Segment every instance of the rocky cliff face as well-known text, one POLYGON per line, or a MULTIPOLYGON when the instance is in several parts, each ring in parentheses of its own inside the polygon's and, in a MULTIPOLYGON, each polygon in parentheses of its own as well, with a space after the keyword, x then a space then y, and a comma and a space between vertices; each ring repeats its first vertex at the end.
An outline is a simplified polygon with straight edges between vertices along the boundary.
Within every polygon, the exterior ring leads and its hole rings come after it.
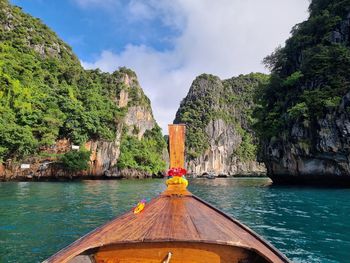
POLYGON ((350 154, 350 116, 349 112, 350 106, 350 93, 347 93, 342 99, 340 106, 334 111, 328 113, 311 125, 304 123, 294 123, 291 128, 289 137, 271 139, 268 144, 264 144, 264 150, 267 168, 269 176, 277 183, 302 183, 325 184, 349 184, 350 164, 349 158, 350 154))
MULTIPOLYGON (((153 116, 149 102, 138 82, 136 75, 132 74, 131 76, 126 73, 122 73, 121 77, 119 77, 120 81, 117 85, 122 87, 119 94, 119 99, 117 103, 120 108, 124 108, 126 111, 125 117, 117 124, 115 140, 111 141, 104 141, 99 140, 95 141, 89 141, 85 146, 87 150, 91 151, 89 175, 98 176, 104 175, 109 176, 121 176, 120 173, 116 167, 120 153, 120 147, 123 133, 126 133, 132 136, 136 136, 138 140, 142 140, 146 131, 151 131, 157 124, 153 116), (132 97, 129 93, 133 94, 137 97, 132 97)), ((134 177, 135 171, 130 170, 128 171, 123 171, 123 177, 134 177)), ((141 171, 137 172, 138 176, 147 176, 141 171)))
POLYGON ((166 147, 160 129, 153 117, 150 102, 140 86, 136 75, 132 70, 121 68, 111 74, 93 70, 84 70, 70 47, 61 40, 45 25, 40 20, 23 13, 21 9, 13 6, 6 0, 1 0, 0 5, 0 175, 0 180, 8 180, 64 178, 99 176, 115 177, 120 176, 142 177, 161 172, 165 165, 162 161, 166 147), (62 157, 66 152, 78 150, 76 148, 84 149, 90 152, 89 168, 85 171, 77 171, 62 164, 62 157), (141 151, 131 151, 132 146, 143 147, 141 151), (156 161, 162 165, 153 165, 156 161), (120 165, 122 156, 124 163, 120 165), (145 147, 151 144, 155 147, 145 147))
MULTIPOLYGON (((118 169, 117 165, 119 157, 121 153, 120 148, 123 135, 135 136, 139 140, 143 139, 145 132, 154 130, 153 128, 158 127, 153 115, 148 99, 143 92, 134 73, 130 76, 122 70, 118 74, 115 84, 119 93, 115 102, 119 107, 125 110, 124 117, 116 121, 116 131, 114 140, 106 140, 100 139, 87 141, 83 146, 86 150, 90 151, 89 169, 85 171, 74 172, 68 171, 61 165, 57 156, 59 156, 71 150, 74 144, 70 139, 59 139, 53 146, 42 148, 38 155, 33 156, 29 156, 21 160, 17 160, 14 162, 10 159, 0 165, 0 180, 48 180, 82 178, 99 177, 103 176, 109 178, 143 178, 152 175, 143 171, 131 168, 123 169, 118 169), (24 164, 29 165, 29 168, 20 168, 24 164), (134 96, 129 96, 131 92, 134 96)), ((166 162, 167 158, 166 148, 158 153, 166 162)))
POLYGON ((268 174, 276 183, 328 184, 350 185, 350 138, 349 134, 350 122, 349 116, 350 82, 350 58, 349 51, 350 15, 349 10, 350 6, 347 1, 327 1, 313 0, 309 8, 310 16, 308 20, 294 27, 291 38, 287 40, 286 45, 264 60, 272 70, 271 80, 259 96, 257 100, 260 105, 259 109, 256 113, 259 119, 257 127, 262 144, 262 156, 267 167, 268 174))
POLYGON ((217 119, 211 121, 205 129, 205 132, 209 140, 209 147, 198 157, 192 160, 188 159, 187 162, 187 168, 190 173, 198 175, 213 172, 217 175, 233 176, 236 175, 258 175, 263 174, 266 172, 264 164, 259 163, 255 160, 242 160, 237 156, 235 155, 235 151, 239 148, 242 141, 242 136, 232 125, 228 125, 223 119, 217 119))
POLYGON ((182 102, 175 119, 174 123, 185 123, 187 127, 186 136, 186 164, 189 172, 199 175, 210 172, 214 172, 218 175, 255 175, 265 173, 265 166, 256 162, 256 151, 255 138, 250 126, 251 118, 252 97, 259 83, 264 82, 267 77, 261 74, 252 74, 222 81, 218 77, 204 74, 196 78, 191 87, 187 96, 182 102))

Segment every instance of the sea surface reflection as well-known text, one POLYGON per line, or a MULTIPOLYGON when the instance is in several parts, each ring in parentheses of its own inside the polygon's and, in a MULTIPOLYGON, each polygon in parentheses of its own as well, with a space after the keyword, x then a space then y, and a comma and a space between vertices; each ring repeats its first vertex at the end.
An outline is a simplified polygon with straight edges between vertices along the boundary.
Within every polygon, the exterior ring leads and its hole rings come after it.
MULTIPOLYGON (((222 178, 214 180, 202 179, 191 179, 189 189, 195 194, 221 209, 250 227, 287 255, 293 262, 349 262, 350 256, 350 228, 349 224, 350 206, 350 189, 344 189, 280 187, 273 186, 268 178, 244 178, 226 179, 222 178)), ((0 262, 39 262, 91 230, 132 208, 139 200, 155 197, 165 189, 164 180, 123 180, 121 181, 94 181, 43 183, 16 182, 0 183, 0 262)))

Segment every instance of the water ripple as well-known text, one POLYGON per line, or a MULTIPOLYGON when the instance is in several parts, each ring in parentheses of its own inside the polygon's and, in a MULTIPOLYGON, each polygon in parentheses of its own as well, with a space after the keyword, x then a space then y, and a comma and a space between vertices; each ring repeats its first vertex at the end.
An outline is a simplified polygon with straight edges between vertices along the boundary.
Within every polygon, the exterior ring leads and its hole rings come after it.
MULTIPOLYGON (((243 179, 217 179, 213 180, 197 179, 190 181, 190 190, 195 194, 216 206, 247 225, 260 234, 289 257, 293 262, 302 263, 321 263, 349 262, 350 254, 350 227, 348 223, 348 218, 350 214, 350 189, 293 188, 272 186, 269 179, 243 179)), ((141 199, 154 197, 165 189, 164 180, 146 180, 142 181, 92 181, 61 183, 0 183, 0 262, 37 262, 41 261, 81 236, 111 219, 129 210, 141 199)))

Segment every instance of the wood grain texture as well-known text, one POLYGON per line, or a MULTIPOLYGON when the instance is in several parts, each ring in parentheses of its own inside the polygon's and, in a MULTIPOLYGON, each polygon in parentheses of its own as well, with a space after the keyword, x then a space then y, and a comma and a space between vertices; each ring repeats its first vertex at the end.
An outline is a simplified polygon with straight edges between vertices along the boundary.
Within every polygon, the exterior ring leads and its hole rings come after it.
POLYGON ((123 215, 95 230, 73 243, 50 258, 46 261, 51 263, 58 262, 66 262, 78 255, 90 249, 100 249, 107 246, 119 244, 135 244, 168 242, 179 242, 211 244, 216 244, 241 248, 256 252, 269 262, 290 262, 284 256, 250 229, 190 193, 186 189, 179 187, 172 187, 147 204, 141 213, 136 215, 131 211, 123 215))
POLYGON ((178 125, 168 125, 169 135, 169 150, 170 164, 170 168, 184 168, 185 160, 184 161, 185 151, 185 129, 186 129, 185 125, 181 124, 176 124, 178 125))
POLYGON ((96 253, 95 257, 96 263, 134 263, 138 262, 159 263, 164 261, 170 251, 172 255, 170 263, 188 263, 192 262, 201 263, 227 263, 238 262, 249 259, 253 263, 257 256, 243 249, 229 246, 225 246, 213 244, 193 243, 187 243, 183 242, 173 243, 166 242, 164 243, 147 243, 127 245, 113 245, 106 248, 102 249, 96 253))

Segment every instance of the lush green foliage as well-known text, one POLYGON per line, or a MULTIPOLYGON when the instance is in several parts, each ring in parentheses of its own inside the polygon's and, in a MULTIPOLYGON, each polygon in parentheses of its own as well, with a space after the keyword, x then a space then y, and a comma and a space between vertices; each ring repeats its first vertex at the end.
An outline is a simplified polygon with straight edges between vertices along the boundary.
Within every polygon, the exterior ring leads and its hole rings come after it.
POLYGON ((166 165, 161 155, 163 150, 166 146, 165 140, 162 136, 160 128, 157 126, 151 130, 146 132, 141 140, 138 140, 135 136, 124 134, 121 144, 121 154, 119 159, 117 165, 119 169, 131 168, 146 172, 150 174, 157 174, 166 170, 166 165))
POLYGON ((253 96, 260 83, 265 83, 269 77, 267 75, 256 73, 245 75, 241 75, 238 77, 222 81, 216 76, 204 74, 196 78, 192 85, 189 93, 182 103, 176 115, 175 123, 185 123, 187 127, 186 138, 186 154, 188 159, 193 159, 201 155, 209 146, 209 139, 205 129, 211 120, 222 119, 228 124, 232 125, 241 133, 243 142, 234 154, 242 160, 251 160, 256 158, 256 149, 253 138, 250 134, 252 132, 250 126, 255 120, 252 114, 252 108, 253 96), (244 120, 244 125, 241 120, 244 120))
MULTIPOLYGON (((150 110, 150 102, 143 92, 138 83, 136 75, 132 70, 123 67, 111 74, 101 72, 97 70, 84 70, 69 46, 64 43, 46 26, 37 19, 23 13, 20 8, 11 6, 7 1, 3 0, 0 3, 0 162, 8 158, 19 159, 38 152, 41 157, 40 149, 53 145, 57 139, 67 138, 76 144, 82 144, 87 141, 99 139, 114 140, 116 135, 116 129, 123 120, 128 108, 133 105, 142 106, 150 110), (128 93, 128 102, 126 107, 119 108, 118 103, 122 89, 128 93)), ((117 163, 121 167, 134 168, 152 173, 156 173, 165 170, 165 164, 162 160, 162 151, 166 147, 159 126, 151 131, 146 132, 144 139, 140 141, 134 137, 124 134, 121 149, 121 160, 117 163)), ((58 158, 66 168, 72 171, 84 170, 88 168, 89 152, 85 151, 71 151, 58 158)))
MULTIPOLYGON (((70 138, 72 142, 80 144, 90 139, 113 139, 115 135, 116 123, 125 114, 125 109, 119 109, 114 101, 123 87, 121 79, 125 74, 136 75, 131 71, 123 68, 113 74, 103 73, 96 70, 86 71, 82 68, 79 61, 73 54, 70 48, 65 44, 49 29, 38 20, 22 13, 19 8, 10 6, 6 1, 1 1, 0 6, 0 142, 0 159, 13 158, 19 158, 37 151, 39 147, 52 145, 59 138, 70 138)), ((135 91, 134 98, 140 96, 139 101, 147 99, 135 91)))
POLYGON ((73 172, 82 171, 88 169, 89 165, 90 156, 90 152, 85 150, 80 150, 78 151, 70 151, 66 153, 62 156, 60 160, 62 164, 65 168, 66 169, 73 172))
POLYGON ((256 98, 258 105, 255 114, 259 120, 256 124, 257 130, 262 139, 269 139, 273 137, 278 137, 284 134, 287 135, 294 122, 312 123, 329 112, 335 110, 340 104, 342 96, 349 91, 350 73, 349 25, 349 21, 347 17, 350 5, 350 1, 313 0, 310 6, 310 16, 308 20, 295 26, 292 31, 292 37, 288 39, 284 48, 279 48, 271 55, 265 58, 264 62, 272 71, 270 82, 260 90, 256 98))
POLYGON ((244 131, 242 135, 242 141, 240 145, 236 151, 234 152, 234 156, 237 156, 242 161, 256 160, 257 154, 257 146, 251 133, 249 133, 246 131, 244 131))

